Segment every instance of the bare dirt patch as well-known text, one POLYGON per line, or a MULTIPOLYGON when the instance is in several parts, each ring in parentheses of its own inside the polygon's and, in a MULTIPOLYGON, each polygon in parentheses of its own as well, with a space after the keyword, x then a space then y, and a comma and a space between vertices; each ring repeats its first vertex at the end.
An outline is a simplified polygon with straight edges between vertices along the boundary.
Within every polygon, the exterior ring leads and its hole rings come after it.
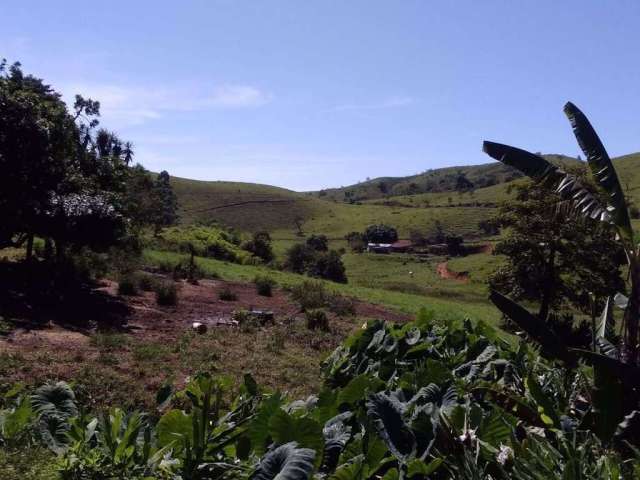
MULTIPOLYGON (((397 322, 407 321, 409 317, 377 305, 355 301, 357 316, 340 318, 330 313, 330 332, 311 331, 306 328, 304 316, 286 292, 275 288, 272 297, 258 296, 252 284, 203 279, 197 286, 181 281, 176 307, 157 306, 153 292, 122 298, 126 303, 129 313, 124 325, 114 330, 103 330, 95 325, 71 329, 54 322, 19 325, 9 336, 0 339, 0 383, 10 384, 16 381, 40 383, 46 380, 62 379, 74 382, 83 401, 96 406, 118 403, 131 406, 152 407, 156 389, 168 381, 180 386, 187 376, 202 370, 228 375, 239 381, 244 373, 251 373, 261 385, 290 392, 294 396, 306 395, 318 388, 320 363, 346 336, 362 325, 363 318, 376 318, 397 322), (249 330, 216 323, 227 323, 235 310, 266 310, 274 313, 275 324, 249 330), (219 291, 229 288, 238 298, 234 301, 223 301, 218 298, 219 291), (198 334, 190 327, 195 321, 209 325, 207 333, 198 334)), ((116 298, 117 283, 104 281, 98 292, 116 298)))
POLYGON ((437 265, 436 270, 440 278, 454 280, 463 283, 469 283, 469 272, 455 272, 449 269, 448 262, 442 262, 437 265))

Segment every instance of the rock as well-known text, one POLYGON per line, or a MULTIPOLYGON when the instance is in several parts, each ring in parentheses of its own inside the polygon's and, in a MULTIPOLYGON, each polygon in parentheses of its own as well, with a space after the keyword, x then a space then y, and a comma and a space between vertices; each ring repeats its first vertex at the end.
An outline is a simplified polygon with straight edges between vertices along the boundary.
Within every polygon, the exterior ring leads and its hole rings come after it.
POLYGON ((199 322, 194 322, 192 325, 192 329, 198 333, 199 334, 203 334, 207 332, 207 325, 203 323, 199 322))

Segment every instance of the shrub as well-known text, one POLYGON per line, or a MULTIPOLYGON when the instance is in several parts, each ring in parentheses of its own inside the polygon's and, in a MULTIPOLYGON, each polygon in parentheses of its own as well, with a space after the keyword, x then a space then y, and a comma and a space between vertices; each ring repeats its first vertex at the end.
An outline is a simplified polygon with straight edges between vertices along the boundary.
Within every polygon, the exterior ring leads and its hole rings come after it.
POLYGON ((90 337, 89 341, 91 345, 97 347, 98 349, 108 351, 123 348, 128 344, 128 340, 126 336, 122 333, 110 332, 98 332, 90 337))
POLYGON ((239 328, 242 333, 249 333, 253 332, 260 327, 260 322, 258 318, 246 310, 242 309, 240 310, 235 310, 232 314, 232 319, 238 323, 239 328))
POLYGON ((316 330, 329 331, 329 322, 328 317, 325 311, 321 309, 313 309, 305 312, 306 325, 309 330, 316 330))
POLYGON ((340 283, 347 283, 346 270, 339 253, 334 250, 326 252, 319 252, 314 256, 314 261, 310 267, 308 273, 311 276, 325 279, 340 283))
POLYGON ((178 301, 177 288, 175 282, 169 281, 161 281, 163 282, 158 282, 155 288, 156 298, 156 302, 158 305, 169 306, 173 306, 177 305, 178 301))
POLYGON ((273 260, 274 256, 271 245, 271 240, 270 236, 267 232, 261 231, 253 234, 252 240, 245 243, 242 247, 245 250, 249 252, 255 257, 260 258, 263 262, 267 263, 273 260))
POLYGON ((319 252, 324 252, 328 251, 328 238, 324 235, 318 235, 312 234, 306 241, 306 245, 312 249, 319 252))
POLYGON ((218 294, 218 298, 223 301, 236 301, 237 299, 237 295, 233 292, 231 290, 228 286, 226 286, 221 290, 220 290, 218 294))
POLYGON ((118 287, 118 294, 120 295, 133 296, 139 294, 138 287, 138 279, 132 274, 127 274, 122 277, 119 282, 118 287))
POLYGON ((348 316, 354 316, 356 313, 355 301, 351 298, 337 293, 332 293, 334 294, 329 295, 326 302, 326 307, 333 313, 341 317, 348 316))
POLYGON ((234 234, 226 231, 220 227, 196 225, 185 227, 173 227, 165 229, 155 238, 150 243, 160 249, 184 252, 190 252, 192 248, 196 255, 208 257, 235 262, 239 262, 249 255, 234 243, 236 239, 234 234))
POLYGON ((265 296, 269 297, 272 296, 272 290, 276 283, 273 279, 267 276, 256 276, 254 281, 258 295, 265 296))
POLYGON ((367 242, 378 243, 392 243, 397 241, 398 237, 397 230, 393 227, 382 224, 377 225, 371 225, 365 230, 364 235, 367 242))
POLYGON ((308 280, 291 288, 291 298, 300 305, 301 312, 303 311, 320 308, 324 307, 326 303, 328 294, 323 283, 321 282, 308 280))
POLYGON ((149 292, 155 290, 155 285, 157 281, 155 277, 149 273, 143 272, 138 275, 138 286, 141 291, 149 292))
POLYGON ((358 253, 362 253, 366 249, 367 243, 365 238, 363 234, 359 232, 349 232, 345 237, 345 239, 348 243, 352 251, 358 253))

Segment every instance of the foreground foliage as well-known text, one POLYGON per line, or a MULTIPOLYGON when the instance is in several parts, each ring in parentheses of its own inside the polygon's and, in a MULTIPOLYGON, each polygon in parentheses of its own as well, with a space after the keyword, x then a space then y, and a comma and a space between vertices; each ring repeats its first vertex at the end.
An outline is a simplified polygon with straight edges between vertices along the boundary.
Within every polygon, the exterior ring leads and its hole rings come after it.
POLYGON ((293 402, 280 393, 261 390, 249 375, 238 388, 227 379, 198 374, 178 393, 165 386, 157 394, 158 411, 146 414, 113 408, 94 417, 79 413, 72 391, 64 384, 48 385, 29 395, 17 388, 8 395, 0 422, 3 443, 18 449, 41 443, 59 453, 57 464, 62 479, 129 478, 205 479, 231 477, 265 480, 305 480, 313 477, 339 480, 364 479, 482 478, 507 479, 577 478, 618 479, 640 474, 636 414, 617 425, 607 410, 594 408, 593 376, 589 367, 563 368, 548 363, 524 342, 514 348, 484 324, 443 325, 424 311, 413 324, 391 325, 372 320, 327 359, 324 365, 324 386, 317 396, 293 402))

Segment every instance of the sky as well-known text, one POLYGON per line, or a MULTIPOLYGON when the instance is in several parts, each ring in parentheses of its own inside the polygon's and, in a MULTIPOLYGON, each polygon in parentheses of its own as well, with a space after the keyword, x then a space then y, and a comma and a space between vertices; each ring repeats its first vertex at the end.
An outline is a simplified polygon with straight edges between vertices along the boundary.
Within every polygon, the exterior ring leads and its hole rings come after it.
POLYGON ((380 176, 404 176, 439 167, 485 163, 491 160, 480 151, 484 138, 537 152, 577 155, 579 151, 561 108, 568 99, 574 102, 589 116, 612 156, 640 151, 640 3, 636 0, 523 1, 323 0, 81 1, 3 0, 0 4, 0 58, 21 62, 25 71, 45 79, 69 101, 76 92, 102 102, 101 125, 135 144, 136 160, 152 171, 168 170, 171 175, 206 180, 228 180, 270 184, 301 191, 340 186, 380 176))

